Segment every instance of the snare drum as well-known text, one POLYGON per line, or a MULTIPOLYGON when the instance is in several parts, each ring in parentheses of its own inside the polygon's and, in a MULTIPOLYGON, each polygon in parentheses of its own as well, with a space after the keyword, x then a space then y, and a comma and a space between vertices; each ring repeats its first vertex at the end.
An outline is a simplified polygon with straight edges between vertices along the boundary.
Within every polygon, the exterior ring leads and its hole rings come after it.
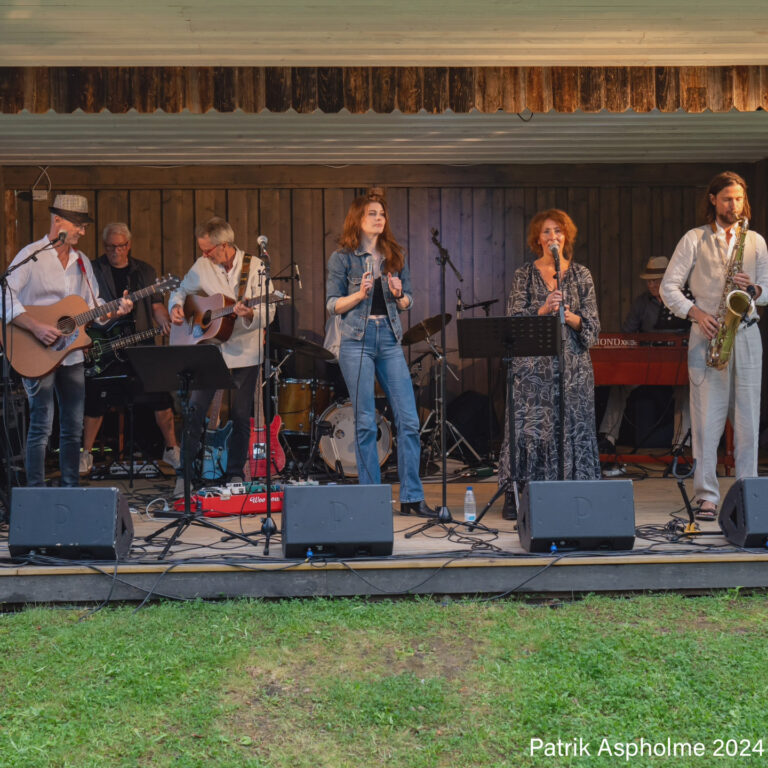
POLYGON ((332 398, 333 389, 327 381, 308 379, 297 379, 287 378, 280 381, 278 393, 278 411, 283 424, 283 431, 287 434, 310 434, 312 422, 316 416, 325 410, 332 398))
MULTIPOLYGON (((355 431, 353 407, 350 401, 344 401, 332 404, 321 416, 320 420, 329 422, 334 426, 331 436, 323 435, 319 442, 319 453, 329 468, 336 470, 336 462, 339 461, 343 472, 346 477, 357 477, 358 473, 355 455, 355 431)), ((377 450, 379 462, 379 467, 383 465, 391 454, 393 441, 391 426, 388 420, 379 414, 377 409, 376 414, 377 427, 377 450)))

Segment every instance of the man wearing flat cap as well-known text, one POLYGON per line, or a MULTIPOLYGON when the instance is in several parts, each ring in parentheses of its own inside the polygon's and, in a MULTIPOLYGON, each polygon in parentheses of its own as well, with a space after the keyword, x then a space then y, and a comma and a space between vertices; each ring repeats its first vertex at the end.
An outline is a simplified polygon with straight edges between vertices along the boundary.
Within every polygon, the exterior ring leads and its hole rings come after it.
MULTIPOLYGON (((684 333, 689 330, 690 322, 675 316, 663 303, 660 297, 660 286, 669 261, 665 256, 657 256, 649 259, 640 277, 646 281, 647 289, 634 300, 622 326, 622 333, 648 333, 671 332, 684 333)), ((627 400, 637 385, 611 386, 605 413, 601 422, 599 432, 599 449, 601 453, 613 453, 618 436, 627 400)), ((676 446, 684 440, 690 427, 688 388, 683 386, 674 388, 675 409, 673 443, 676 446)))
MULTIPOLYGON (((7 321, 32 333, 42 345, 51 346, 63 335, 57 327, 37 320, 26 311, 26 307, 51 305, 69 296, 78 295, 92 308, 104 303, 100 298, 90 261, 75 246, 93 220, 88 213, 88 201, 84 196, 58 194, 50 208, 50 228, 46 236, 22 249, 15 257, 11 266, 18 264, 37 251, 36 260, 29 261, 18 268, 8 277, 7 321)), ((83 422, 85 383, 82 351, 76 350, 66 356, 58 367, 42 378, 22 378, 29 403, 30 419, 26 449, 27 486, 45 486, 45 452, 52 429, 54 392, 59 405, 61 486, 77 486, 83 422)), ((116 315, 126 314, 132 310, 132 302, 123 297, 116 315)))

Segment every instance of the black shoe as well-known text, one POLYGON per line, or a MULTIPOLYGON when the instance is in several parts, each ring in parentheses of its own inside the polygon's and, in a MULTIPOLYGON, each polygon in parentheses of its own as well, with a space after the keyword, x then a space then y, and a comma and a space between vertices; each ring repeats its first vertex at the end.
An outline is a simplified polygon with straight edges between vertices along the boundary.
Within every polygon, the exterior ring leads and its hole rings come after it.
POLYGON ((512 492, 505 492, 505 499, 502 511, 502 518, 505 520, 517 520, 517 511, 516 511, 514 495, 512 492))
POLYGON ((615 444, 602 433, 598 435, 598 450, 600 454, 615 454, 616 452, 615 444))
POLYGON ((438 513, 429 507, 424 500, 413 502, 401 503, 400 508, 400 515, 407 516, 413 515, 423 517, 437 517, 438 513))

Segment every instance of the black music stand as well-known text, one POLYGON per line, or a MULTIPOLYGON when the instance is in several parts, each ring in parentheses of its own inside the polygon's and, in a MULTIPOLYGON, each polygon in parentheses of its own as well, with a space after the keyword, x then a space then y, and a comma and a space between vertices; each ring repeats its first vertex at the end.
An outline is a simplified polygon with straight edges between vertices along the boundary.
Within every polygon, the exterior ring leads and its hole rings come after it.
MULTIPOLYGON (((510 476, 514 473, 516 448, 512 362, 515 357, 542 356, 560 357, 561 347, 560 323, 557 315, 541 316, 469 318, 457 320, 459 358, 501 357, 507 364, 507 417, 510 457, 510 476)), ((513 477, 502 485, 476 518, 478 524, 498 498, 507 491, 510 484, 514 493, 515 511, 518 512, 518 500, 517 477, 513 477)), ((558 442, 561 449, 564 444, 564 425, 561 417, 558 428, 558 442)), ((560 401, 564 397, 563 372, 561 368, 558 379, 560 401)), ((562 478, 564 468, 561 461, 560 473, 562 478)), ((473 530, 471 524, 467 530, 473 530)))
POLYGON ((126 348, 125 353, 146 391, 157 392, 178 390, 182 410, 184 439, 183 444, 184 512, 177 518, 143 539, 148 542, 170 529, 175 529, 158 559, 163 560, 171 547, 186 528, 193 524, 209 528, 253 544, 251 539, 212 522, 197 511, 191 510, 191 458, 188 451, 191 441, 189 422, 190 412, 189 393, 193 390, 230 389, 234 386, 230 372, 217 346, 209 344, 187 346, 139 346, 126 348))

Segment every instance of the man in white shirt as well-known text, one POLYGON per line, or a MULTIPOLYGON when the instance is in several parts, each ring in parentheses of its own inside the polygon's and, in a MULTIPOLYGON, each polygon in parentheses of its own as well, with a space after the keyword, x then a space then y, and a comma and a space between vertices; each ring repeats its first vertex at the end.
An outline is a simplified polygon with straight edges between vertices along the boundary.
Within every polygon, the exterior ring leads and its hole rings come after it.
MULTIPOLYGON (((666 305, 679 317, 689 317, 692 322, 688 358, 693 455, 697 463, 694 478, 694 491, 698 500, 697 518, 705 520, 715 519, 720 494, 716 471, 718 446, 726 421, 730 416, 735 438, 735 469, 737 478, 756 476, 760 406, 762 348, 759 330, 753 321, 757 317, 754 306, 737 330, 729 363, 721 370, 706 365, 709 342, 716 334, 719 326, 717 316, 725 286, 726 274, 736 243, 735 226, 740 218, 749 218, 751 214, 745 181, 734 172, 723 172, 711 180, 706 195, 708 223, 686 233, 678 244, 662 281, 661 296, 666 305), (694 301, 682 294, 687 280, 694 301)), ((764 237, 748 230, 744 244, 742 265, 733 276, 733 287, 754 292, 756 304, 768 304, 768 253, 764 237)))
MULTIPOLYGON (((233 424, 225 473, 228 481, 242 480, 244 466, 247 458, 250 433, 250 419, 258 375, 263 353, 263 330, 268 322, 265 304, 258 304, 256 309, 246 306, 246 300, 271 293, 272 287, 266 284, 264 265, 258 257, 249 257, 235 245, 235 237, 231 226, 223 219, 215 217, 196 228, 197 243, 202 253, 169 300, 170 319, 175 325, 184 322, 183 305, 188 294, 212 295, 220 293, 234 300, 238 299, 244 260, 250 259, 246 271, 243 298, 234 305, 236 320, 231 336, 219 347, 237 388, 232 395, 230 413, 233 424)), ((188 447, 182 442, 182 452, 188 450, 191 459, 198 453, 207 410, 215 393, 213 390, 196 390, 191 393, 190 433, 195 438, 188 447)), ((270 322, 275 312, 272 305, 268 316, 270 322)), ((180 476, 182 472, 181 466, 176 472, 180 476)), ((181 484, 177 482, 177 492, 181 484)))
MULTIPOLYGON (((93 220, 88 214, 88 199, 78 195, 57 195, 51 208, 50 230, 47 236, 23 248, 16 256, 10 266, 18 264, 39 250, 35 260, 29 261, 18 268, 8 277, 7 322, 31 332, 45 347, 53 344, 64 334, 55 326, 39 321, 26 311, 26 306, 46 306, 73 295, 81 296, 92 309, 102 303, 90 261, 75 246, 93 220)), ((27 486, 45 486, 45 451, 52 429, 54 409, 54 391, 59 405, 61 486, 77 486, 82 433, 85 384, 82 351, 76 350, 67 355, 56 369, 42 378, 22 378, 29 403, 30 419, 26 449, 27 486)), ((132 302, 123 297, 115 315, 122 315, 131 312, 132 302)))

